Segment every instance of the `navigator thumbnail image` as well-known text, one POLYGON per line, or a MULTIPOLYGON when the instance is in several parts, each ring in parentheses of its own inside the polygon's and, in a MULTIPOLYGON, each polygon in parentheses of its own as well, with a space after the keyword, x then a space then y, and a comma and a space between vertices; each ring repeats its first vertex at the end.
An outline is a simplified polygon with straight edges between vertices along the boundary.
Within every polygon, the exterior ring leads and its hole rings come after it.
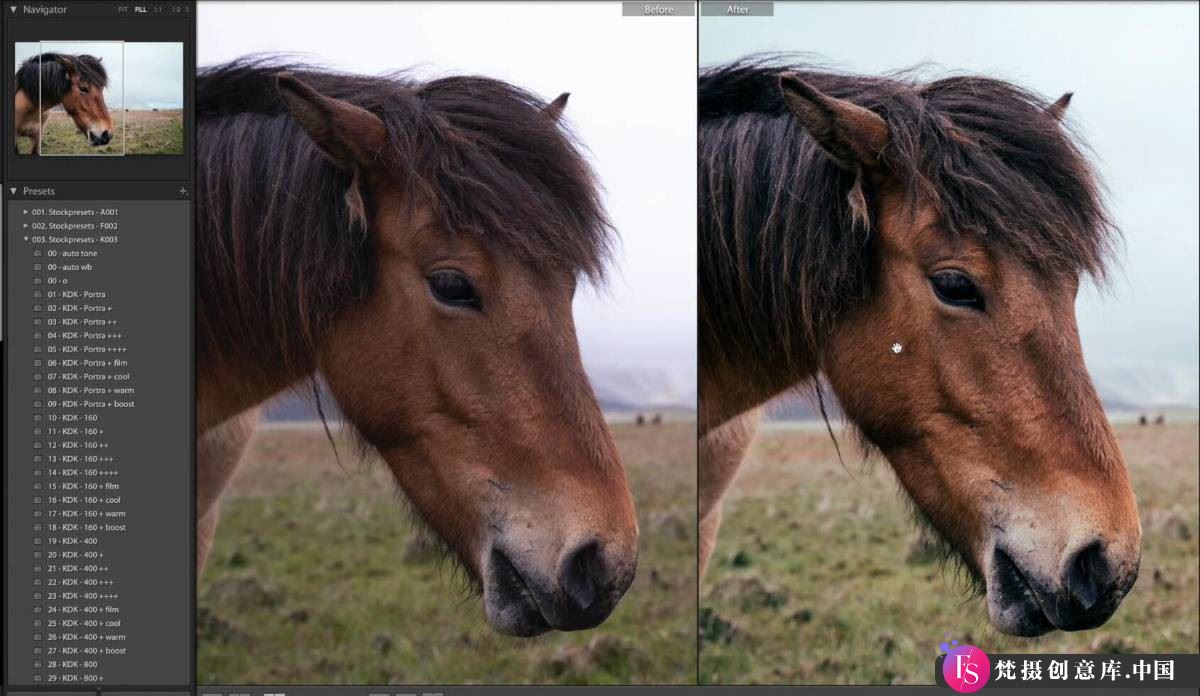
POLYGON ((15 43, 14 140, 17 154, 51 156, 183 155, 184 138, 183 105, 183 44, 178 42, 43 41, 15 43))

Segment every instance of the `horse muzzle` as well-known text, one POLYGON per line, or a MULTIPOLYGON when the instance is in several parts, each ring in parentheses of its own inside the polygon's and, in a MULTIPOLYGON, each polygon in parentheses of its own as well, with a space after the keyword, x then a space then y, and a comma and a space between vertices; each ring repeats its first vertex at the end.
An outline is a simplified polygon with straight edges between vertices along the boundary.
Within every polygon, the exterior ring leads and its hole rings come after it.
POLYGON ((606 553, 598 540, 589 540, 563 553, 549 573, 538 567, 532 552, 517 552, 496 544, 490 551, 484 569, 484 595, 485 611, 489 624, 501 633, 524 637, 536 636, 550 630, 571 631, 593 628, 606 620, 632 582, 636 560, 631 565, 606 553))
POLYGON ((1100 540, 1093 540, 1081 546, 1075 546, 1059 560, 1054 572, 1041 572, 1034 551, 1023 552, 997 544, 988 565, 986 577, 989 618, 998 629, 1011 635, 1038 636, 1054 630, 1075 631, 1095 628, 1106 622, 1114 613, 1136 580, 1139 561, 1123 562, 1100 540))

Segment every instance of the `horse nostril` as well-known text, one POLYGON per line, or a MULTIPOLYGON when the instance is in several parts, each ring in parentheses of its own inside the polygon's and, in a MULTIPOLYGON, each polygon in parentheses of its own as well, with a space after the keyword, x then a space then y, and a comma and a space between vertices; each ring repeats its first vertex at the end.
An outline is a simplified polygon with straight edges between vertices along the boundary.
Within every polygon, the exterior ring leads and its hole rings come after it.
POLYGON ((1064 588, 1071 601, 1079 611, 1087 612, 1110 593, 1113 583, 1113 576, 1111 567, 1105 556, 1101 542, 1097 541, 1088 545, 1076 553, 1067 564, 1064 580, 1064 588))
POLYGON ((570 612, 586 612, 596 602, 597 596, 607 591, 613 580, 600 553, 598 542, 593 541, 584 545, 568 557, 564 563, 560 581, 568 600, 570 612))

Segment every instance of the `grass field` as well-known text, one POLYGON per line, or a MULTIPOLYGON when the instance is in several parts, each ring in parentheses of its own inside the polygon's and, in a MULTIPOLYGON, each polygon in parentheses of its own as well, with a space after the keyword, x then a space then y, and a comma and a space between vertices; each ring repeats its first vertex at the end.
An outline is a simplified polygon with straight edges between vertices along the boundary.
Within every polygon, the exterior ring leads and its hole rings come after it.
MULTIPOLYGON (((608 621, 595 630, 524 640, 499 636, 484 624, 480 599, 466 596, 450 571, 419 540, 381 462, 338 466, 320 429, 260 429, 224 502, 215 546, 198 588, 198 675, 200 683, 319 684, 374 683, 694 683, 697 645, 695 614, 695 422, 668 423, 662 427, 614 425, 614 433, 628 469, 638 509, 641 532, 640 562, 635 582, 608 621)), ((342 443, 343 459, 354 446, 342 443)))
POLYGON ((1197 652, 1200 608, 1198 521, 1200 432, 1195 421, 1157 426, 1118 425, 1117 429, 1138 497, 1143 526, 1143 555, 1139 581, 1112 620, 1099 629, 1077 633, 1055 633, 1033 640, 1003 636, 988 626, 983 602, 967 597, 963 584, 923 551, 892 473, 883 461, 866 467, 848 456, 845 469, 838 461, 826 432, 777 426, 761 433, 728 499, 718 547, 701 593, 701 681, 707 683, 750 683, 903 684, 931 683, 936 646, 948 636, 992 652, 1197 652))
MULTIPOLYGON (((42 153, 48 155, 72 154, 81 155, 121 155, 123 150, 128 155, 182 154, 184 144, 183 115, 181 110, 163 110, 159 111, 112 111, 115 129, 111 142, 99 147, 91 146, 86 136, 80 133, 69 115, 61 111, 52 111, 43 131, 42 153)), ((19 145, 25 153, 30 146, 30 140, 21 137, 19 145)))

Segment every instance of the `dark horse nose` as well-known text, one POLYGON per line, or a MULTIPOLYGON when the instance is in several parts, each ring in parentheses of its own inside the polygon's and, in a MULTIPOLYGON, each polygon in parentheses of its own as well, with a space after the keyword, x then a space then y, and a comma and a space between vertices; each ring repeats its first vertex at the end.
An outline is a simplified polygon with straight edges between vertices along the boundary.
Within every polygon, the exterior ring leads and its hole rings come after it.
POLYGON ((608 616, 615 604, 613 597, 618 581, 617 575, 603 557, 598 542, 593 541, 583 545, 564 559, 559 581, 565 599, 559 617, 558 630, 581 630, 599 625, 608 616))
POLYGON ((619 554, 605 553, 605 544, 593 537, 561 554, 552 567, 542 569, 519 555, 515 559, 498 547, 492 548, 486 580, 490 615, 496 615, 502 623, 503 630, 514 635, 536 635, 550 629, 565 631, 583 630, 597 626, 607 619, 633 580, 637 559, 625 560, 619 554))
POLYGON ((1000 604, 1021 614, 1019 625, 1013 625, 1017 635, 1040 635, 1055 628, 1066 631, 1086 630, 1100 626, 1111 617, 1137 578, 1137 562, 1122 564, 1100 540, 1094 540, 1064 555, 1057 577, 1040 574, 1018 561, 1020 554, 1012 555, 1000 546, 996 547, 992 566, 994 575, 989 583, 989 595, 994 594, 1000 604))
POLYGON ((1065 600, 1052 605, 1051 613, 1057 615, 1049 617, 1062 630, 1081 630, 1093 628, 1103 623, 1114 611, 1127 589, 1119 580, 1101 542, 1097 541, 1085 546, 1069 557, 1066 563, 1061 581, 1061 592, 1065 600))

